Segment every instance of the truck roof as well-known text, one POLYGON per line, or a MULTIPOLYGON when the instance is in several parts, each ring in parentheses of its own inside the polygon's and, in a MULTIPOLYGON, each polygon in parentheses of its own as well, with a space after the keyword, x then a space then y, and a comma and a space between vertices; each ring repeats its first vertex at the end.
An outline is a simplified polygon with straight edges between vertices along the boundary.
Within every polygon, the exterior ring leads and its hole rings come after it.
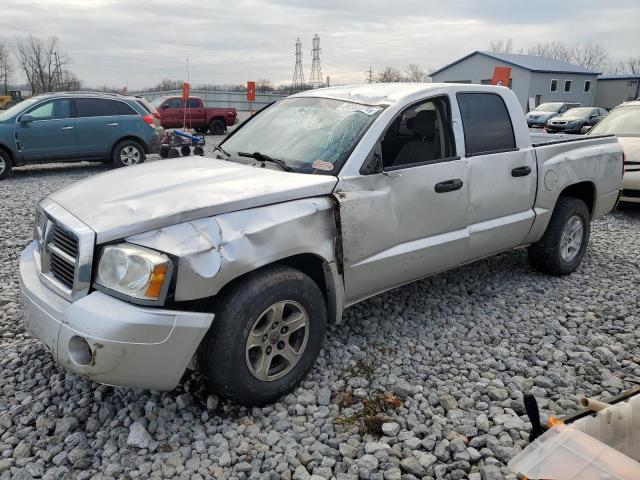
POLYGON ((486 85, 445 83, 423 83, 399 82, 397 83, 381 83, 331 87, 309 90, 293 95, 293 97, 321 97, 372 105, 391 105, 409 98, 418 93, 428 94, 429 91, 455 88, 457 90, 484 90, 500 92, 503 87, 486 85))

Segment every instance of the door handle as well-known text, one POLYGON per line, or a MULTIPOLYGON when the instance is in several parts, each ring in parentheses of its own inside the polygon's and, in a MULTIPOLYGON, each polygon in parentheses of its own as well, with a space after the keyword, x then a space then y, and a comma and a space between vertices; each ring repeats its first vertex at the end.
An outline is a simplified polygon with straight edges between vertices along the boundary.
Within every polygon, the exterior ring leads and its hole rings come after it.
POLYGON ((106 125, 110 126, 116 126, 120 125, 116 122, 113 122, 106 125))
POLYGON ((439 193, 443 193, 458 190, 463 187, 463 181, 460 179, 453 179, 441 182, 440 182, 435 185, 435 192, 439 193))
POLYGON ((60 129, 64 130, 71 130, 75 127, 71 126, 65 126, 60 129))
POLYGON ((511 175, 514 177, 521 177, 529 175, 531 172, 531 168, 527 166, 520 166, 522 167, 517 167, 513 169, 512 168, 511 175))

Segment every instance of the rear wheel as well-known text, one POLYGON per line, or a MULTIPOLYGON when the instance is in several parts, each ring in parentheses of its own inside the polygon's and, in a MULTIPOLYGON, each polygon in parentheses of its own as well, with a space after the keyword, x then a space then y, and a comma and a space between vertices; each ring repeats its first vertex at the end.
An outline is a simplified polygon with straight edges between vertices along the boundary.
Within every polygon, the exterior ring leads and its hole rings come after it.
POLYGON ((308 276, 297 270, 288 267, 274 266, 249 274, 246 279, 231 287, 214 305, 215 321, 198 349, 199 366, 209 385, 219 394, 246 405, 262 405, 273 402, 293 390, 313 367, 324 341, 327 319, 324 298, 319 288, 308 276))
POLYGON ((210 133, 214 135, 220 135, 224 134, 225 130, 225 126, 222 120, 218 119, 215 119, 211 121, 209 128, 210 133))
POLYGON ((12 169, 12 161, 10 155, 6 152, 0 149, 0 180, 5 179, 10 173, 12 169))
POLYGON ((534 268, 544 273, 557 276, 567 275, 575 271, 578 267, 585 253, 588 243, 590 232, 590 213, 585 203, 581 200, 569 197, 560 197, 553 212, 552 216, 543 237, 537 242, 531 245, 528 250, 528 255, 530 263, 534 268))
POLYGON ((123 140, 117 144, 113 151, 113 160, 112 162, 114 167, 119 167, 130 166, 143 163, 145 160, 145 153, 143 147, 137 142, 133 140, 123 140))
POLYGON ((191 150, 189 146, 185 145, 184 145, 180 147, 180 152, 182 156, 188 156, 191 154, 191 150))

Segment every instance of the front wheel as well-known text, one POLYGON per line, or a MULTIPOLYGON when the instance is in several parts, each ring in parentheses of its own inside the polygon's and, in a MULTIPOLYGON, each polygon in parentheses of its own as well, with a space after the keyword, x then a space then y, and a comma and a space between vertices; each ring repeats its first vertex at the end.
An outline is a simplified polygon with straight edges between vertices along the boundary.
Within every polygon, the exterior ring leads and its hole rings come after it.
POLYGON ((113 167, 119 167, 130 166, 143 163, 146 157, 143 147, 138 142, 131 140, 123 140, 116 145, 113 151, 112 160, 113 167))
POLYGON ((4 151, 0 149, 0 180, 4 179, 8 176, 11 171, 12 167, 12 161, 10 155, 4 151))
POLYGON ((300 271, 286 267, 274 266, 252 273, 229 289, 214 305, 215 318, 211 328, 203 340, 198 350, 198 359, 201 370, 211 388, 221 395, 246 405, 262 405, 273 402, 294 389, 314 365, 323 344, 327 321, 326 308, 323 295, 313 280, 300 271))
POLYGON ((529 247, 528 254, 530 264, 537 270, 555 276, 562 276, 574 272, 578 267, 585 253, 588 244, 590 233, 590 213, 586 205, 582 200, 570 197, 560 197, 553 212, 545 233, 540 240, 529 247))

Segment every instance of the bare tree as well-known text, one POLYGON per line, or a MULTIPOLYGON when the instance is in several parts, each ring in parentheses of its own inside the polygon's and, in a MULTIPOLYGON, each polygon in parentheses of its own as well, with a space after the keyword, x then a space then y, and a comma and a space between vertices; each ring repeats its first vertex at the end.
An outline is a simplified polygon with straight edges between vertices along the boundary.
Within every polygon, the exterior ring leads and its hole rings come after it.
POLYGON ((534 46, 529 48, 527 52, 530 55, 535 55, 558 60, 569 61, 571 60, 571 52, 569 48, 561 42, 553 41, 554 42, 539 43, 534 46))
POLYGON ((273 84, 269 79, 265 78, 258 78, 257 82, 256 83, 256 90, 261 93, 265 93, 270 92, 274 90, 273 84))
POLYGON ((400 82, 405 81, 401 71, 399 69, 392 67, 386 67, 383 71, 377 74, 377 82, 382 83, 387 83, 400 82))
POLYGON ((513 39, 499 39, 497 40, 491 40, 489 47, 489 51, 496 53, 512 53, 513 49, 513 39))
POLYGON ((426 82, 428 77, 427 73, 423 70, 416 64, 411 63, 407 68, 405 75, 405 80, 411 82, 426 82))
POLYGON ((13 70, 13 67, 10 60, 10 54, 8 46, 6 40, 0 38, 0 86, 1 90, 0 94, 4 95, 8 87, 9 78, 13 70))
POLYGON ((16 56, 21 67, 34 94, 51 91, 60 90, 62 86, 68 60, 66 54, 60 51, 57 37, 53 36, 43 39, 31 36, 16 40, 16 56))
POLYGON ((553 59, 561 60, 578 65, 590 70, 604 70, 608 63, 609 56, 607 50, 602 44, 594 43, 576 44, 572 46, 568 46, 558 40, 553 42, 539 43, 528 49, 528 54, 541 56, 553 59))
POLYGON ((602 44, 596 43, 592 43, 588 44, 578 44, 573 46, 570 51, 571 53, 571 58, 570 62, 583 67, 589 70, 598 71, 604 70, 608 63, 609 57, 607 50, 602 44))
POLYGON ((619 62, 614 69, 614 73, 627 74, 640 74, 640 56, 638 57, 630 57, 626 60, 619 62))

